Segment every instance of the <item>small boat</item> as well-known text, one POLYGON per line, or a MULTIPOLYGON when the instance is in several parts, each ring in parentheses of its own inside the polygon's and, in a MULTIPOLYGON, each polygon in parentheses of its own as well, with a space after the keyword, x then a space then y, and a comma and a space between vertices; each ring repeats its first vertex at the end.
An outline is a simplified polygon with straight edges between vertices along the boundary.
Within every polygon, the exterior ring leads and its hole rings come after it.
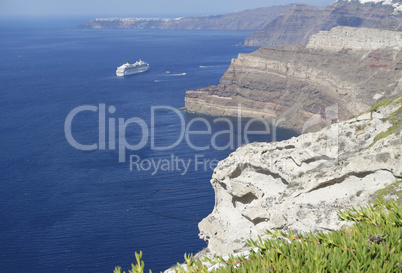
POLYGON ((117 67, 116 74, 118 76, 122 76, 136 74, 144 72, 148 70, 149 69, 149 65, 147 62, 141 60, 137 61, 133 64, 130 64, 128 60, 127 63, 117 67))

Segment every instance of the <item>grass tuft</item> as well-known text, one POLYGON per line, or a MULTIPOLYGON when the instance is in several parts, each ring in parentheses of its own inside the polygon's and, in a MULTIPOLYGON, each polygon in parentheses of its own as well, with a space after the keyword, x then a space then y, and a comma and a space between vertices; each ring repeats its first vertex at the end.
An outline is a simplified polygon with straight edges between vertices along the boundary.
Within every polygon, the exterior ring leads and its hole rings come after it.
MULTIPOLYGON (((344 221, 352 221, 356 223, 350 228, 346 228, 325 234, 319 233, 315 235, 311 233, 305 235, 282 231, 266 232, 274 238, 270 240, 248 240, 249 246, 259 249, 251 253, 248 258, 231 256, 227 261, 220 257, 207 261, 213 264, 222 264, 221 268, 215 269, 211 272, 221 273, 266 272, 289 272, 304 273, 315 272, 319 273, 330 272, 347 272, 351 273, 364 272, 402 272, 402 249, 401 245, 402 231, 402 206, 398 206, 394 201, 386 203, 377 201, 374 205, 359 209, 352 208, 343 212, 338 210, 339 220, 344 221)), ((185 255, 185 266, 178 265, 175 270, 184 273, 208 272, 208 268, 198 259, 194 259, 192 255, 185 255)), ((128 272, 143 273, 134 269, 128 272)), ((137 260, 138 265, 143 263, 137 260)))

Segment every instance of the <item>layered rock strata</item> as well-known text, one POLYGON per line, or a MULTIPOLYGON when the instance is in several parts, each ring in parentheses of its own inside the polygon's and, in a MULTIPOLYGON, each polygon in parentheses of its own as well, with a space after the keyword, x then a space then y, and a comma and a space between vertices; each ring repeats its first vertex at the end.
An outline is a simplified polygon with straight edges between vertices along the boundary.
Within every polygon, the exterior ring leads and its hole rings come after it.
MULTIPOLYGON (((214 171, 211 182, 215 192, 215 206, 212 213, 199 223, 200 237, 208 242, 208 247, 212 253, 223 255, 240 251, 245 245, 246 240, 263 234, 268 229, 291 230, 295 232, 320 231, 324 232, 341 228, 346 223, 338 221, 337 210, 346 208, 364 206, 374 198, 376 192, 392 184, 401 190, 402 168, 402 97, 393 101, 386 107, 379 107, 375 111, 363 114, 356 118, 330 126, 319 132, 306 134, 296 138, 276 143, 253 143, 240 148, 220 163, 214 171)), ((392 197, 392 191, 388 197, 392 197)))
POLYGON ((289 45, 306 45, 312 35, 320 31, 327 31, 337 26, 363 27, 396 30, 402 30, 402 4, 397 0, 392 1, 390 0, 383 1, 371 0, 364 1, 354 0, 339 0, 324 9, 302 4, 298 4, 256 32, 248 36, 245 40, 245 45, 250 46, 266 46, 289 45))
POLYGON ((307 47, 308 48, 321 49, 334 51, 347 50, 351 49, 354 50, 375 50, 387 47, 399 52, 402 48, 402 31, 387 31, 380 29, 366 28, 336 27, 329 31, 320 31, 319 33, 312 36, 307 47))
POLYGON ((341 121, 367 110, 380 99, 402 93, 402 52, 400 48, 400 32, 381 30, 369 30, 375 33, 381 33, 380 37, 395 36, 395 42, 388 42, 391 46, 385 48, 379 37, 378 43, 353 42, 347 33, 353 33, 353 37, 366 37, 370 32, 363 28, 338 27, 328 32, 321 32, 313 37, 311 42, 307 47, 285 46, 270 48, 262 48, 250 54, 239 54, 238 59, 233 59, 229 68, 221 79, 219 85, 187 91, 185 99, 185 108, 190 112, 219 116, 238 116, 268 119, 275 123, 280 122, 280 126, 287 127, 303 132, 316 130, 335 121, 341 121), (315 126, 306 123, 317 114, 326 118, 326 122, 315 126), (337 117, 328 116, 328 111, 335 104, 338 108, 337 117), (349 50, 357 47, 361 50, 349 50))

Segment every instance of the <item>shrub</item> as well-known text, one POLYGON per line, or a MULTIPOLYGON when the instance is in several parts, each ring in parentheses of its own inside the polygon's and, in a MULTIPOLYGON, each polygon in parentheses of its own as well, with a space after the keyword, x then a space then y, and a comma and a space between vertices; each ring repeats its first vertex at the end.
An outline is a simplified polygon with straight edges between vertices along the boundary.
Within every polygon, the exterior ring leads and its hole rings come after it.
MULTIPOLYGON (((211 263, 220 263, 226 265, 211 272, 223 273, 236 272, 240 273, 249 272, 379 272, 402 272, 402 207, 392 201, 388 203, 376 202, 373 206, 369 205, 364 208, 359 209, 352 208, 344 212, 338 211, 339 220, 356 222, 351 228, 346 228, 325 234, 321 233, 315 234, 309 233, 305 235, 290 232, 286 233, 282 231, 266 232, 274 238, 270 240, 248 240, 249 247, 257 247, 257 251, 251 253, 248 258, 231 256, 227 261, 218 256, 212 260, 206 259, 211 263)), ((186 265, 176 267, 176 272, 209 272, 199 259, 194 260, 192 255, 185 255, 186 265)), ((138 264, 142 263, 136 254, 138 264)), ((128 271, 133 272, 141 273, 139 271, 128 271)), ((121 273, 121 270, 114 273, 121 273)))
MULTIPOLYGON (((144 261, 142 261, 142 256, 143 254, 141 250, 140 253, 135 252, 136 262, 138 263, 134 264, 136 265, 132 264, 132 269, 127 272, 129 273, 143 273, 144 271, 144 261)), ((125 273, 125 271, 123 272, 121 267, 115 267, 114 273, 121 273, 125 273)), ((149 273, 152 273, 151 269, 150 271, 149 269, 149 273)))

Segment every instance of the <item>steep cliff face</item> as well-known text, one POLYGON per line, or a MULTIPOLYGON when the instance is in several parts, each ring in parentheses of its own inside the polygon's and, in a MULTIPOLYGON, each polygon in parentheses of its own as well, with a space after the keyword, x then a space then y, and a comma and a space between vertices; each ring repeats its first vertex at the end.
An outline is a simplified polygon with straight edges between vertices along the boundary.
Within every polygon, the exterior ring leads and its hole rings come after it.
MULTIPOLYGON (((370 48, 361 48, 361 50, 349 50, 350 46, 346 43, 342 46, 335 42, 341 33, 352 32, 367 36, 367 30, 359 28, 354 29, 342 27, 333 31, 320 33, 308 47, 284 46, 272 48, 262 48, 250 54, 240 54, 237 59, 233 59, 229 68, 221 79, 219 86, 212 86, 186 92, 185 105, 187 111, 219 116, 236 116, 240 113, 244 117, 271 119, 282 119, 280 125, 301 131, 306 130, 311 131, 325 125, 304 128, 307 121, 317 114, 325 117, 325 110, 335 104, 339 107, 339 114, 337 118, 341 121, 365 111, 379 99, 402 93, 402 52, 396 47, 384 47, 374 50, 370 50, 374 43, 370 43, 370 48)), ((391 35, 400 37, 400 33, 392 32, 391 35)), ((382 30, 381 34, 387 36, 388 31, 382 30)), ((334 121, 326 118, 328 124, 334 121)))
POLYGON ((328 12, 319 8, 304 4, 298 4, 286 13, 280 16, 273 21, 256 32, 248 36, 245 40, 245 46, 266 46, 289 45, 303 45, 307 44, 309 37, 314 33, 322 29, 316 25, 318 20, 328 12))
POLYGON ((217 166, 210 181, 215 191, 215 206, 213 212, 199 223, 200 237, 208 242, 208 247, 212 253, 223 255, 241 250, 245 245, 246 240, 263 234, 268 229, 292 230, 293 232, 324 231, 339 229, 342 223, 337 219, 337 210, 346 208, 363 206, 374 199, 381 189, 393 189, 392 191, 382 190, 386 198, 391 198, 399 189, 399 196, 402 189, 402 96, 392 101, 388 101, 389 106, 376 108, 372 113, 363 114, 358 117, 326 128, 320 132, 307 134, 278 143, 254 143, 240 148, 217 166))
POLYGON ((347 49, 358 50, 375 50, 387 47, 399 52, 402 48, 402 31, 384 31, 379 29, 365 28, 360 29, 348 27, 335 27, 330 32, 322 31, 312 36, 307 47, 308 48, 321 49, 334 51, 338 51, 347 49))
POLYGON ((83 28, 122 28, 145 29, 204 29, 227 30, 256 30, 266 25, 282 14, 294 6, 295 5, 281 5, 269 7, 247 10, 239 12, 213 16, 184 17, 178 18, 98 18, 82 24, 78 27, 83 28))
POLYGON ((320 31, 326 31, 338 26, 362 27, 388 29, 393 30, 402 30, 402 8, 401 1, 376 1, 340 0, 326 8, 322 9, 302 4, 297 5, 255 33, 247 37, 245 41, 245 45, 250 46, 265 46, 288 45, 306 45, 312 35, 320 31))

